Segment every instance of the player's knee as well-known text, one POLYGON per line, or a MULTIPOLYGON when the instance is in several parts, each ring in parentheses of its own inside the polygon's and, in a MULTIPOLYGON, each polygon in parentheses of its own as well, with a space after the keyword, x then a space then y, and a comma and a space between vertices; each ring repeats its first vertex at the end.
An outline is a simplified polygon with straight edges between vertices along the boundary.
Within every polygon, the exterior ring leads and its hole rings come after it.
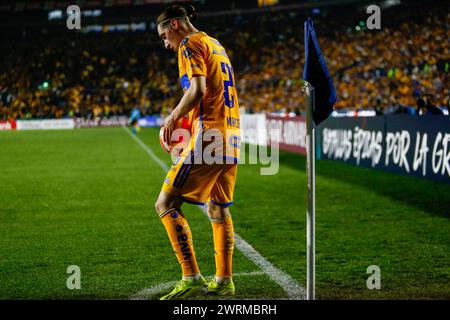
POLYGON ((208 206, 208 214, 209 218, 214 219, 223 219, 230 214, 228 207, 224 207, 212 204, 213 203, 209 203, 208 206))
POLYGON ((182 200, 175 196, 170 194, 165 193, 161 193, 157 200, 155 204, 155 209, 158 215, 160 215, 164 212, 171 209, 175 209, 179 210, 180 209, 182 204, 182 200))
POLYGON ((156 212, 158 215, 169 209, 167 203, 165 201, 158 199, 155 204, 155 208, 156 212))
POLYGON ((160 212, 161 208, 160 210, 161 207, 159 202, 158 200, 156 201, 154 207, 155 205, 155 210, 158 215, 159 215, 161 211, 160 212))

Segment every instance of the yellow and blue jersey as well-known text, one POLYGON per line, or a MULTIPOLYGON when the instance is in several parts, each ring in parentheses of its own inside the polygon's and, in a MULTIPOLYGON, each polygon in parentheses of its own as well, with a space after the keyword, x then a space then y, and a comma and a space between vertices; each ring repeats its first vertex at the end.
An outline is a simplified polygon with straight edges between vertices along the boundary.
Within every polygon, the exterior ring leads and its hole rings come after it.
POLYGON ((232 159, 236 162, 239 158, 240 138, 240 123, 239 106, 236 87, 236 81, 231 63, 225 50, 219 41, 209 36, 203 32, 197 32, 182 41, 178 50, 178 57, 179 75, 182 87, 185 92, 188 89, 192 78, 198 76, 204 76, 206 79, 206 91, 201 101, 189 114, 189 119, 192 125, 191 133, 193 138, 191 140, 193 149, 203 133, 209 129, 215 129, 220 131, 224 140, 224 145, 225 151, 224 156, 228 160, 232 159))

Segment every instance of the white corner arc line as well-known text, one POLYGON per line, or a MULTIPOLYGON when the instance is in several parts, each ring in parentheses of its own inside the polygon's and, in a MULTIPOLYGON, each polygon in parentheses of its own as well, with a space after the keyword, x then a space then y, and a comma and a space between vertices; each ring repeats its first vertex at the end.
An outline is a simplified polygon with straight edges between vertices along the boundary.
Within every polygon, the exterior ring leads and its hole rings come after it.
MULTIPOLYGON (((288 299, 297 300, 306 300, 306 293, 304 288, 298 284, 298 282, 286 273, 276 267, 266 259, 241 237, 235 232, 235 245, 238 250, 251 261, 256 265, 284 290, 288 297, 288 299)), ((133 135, 124 125, 123 130, 139 144, 154 161, 158 163, 163 170, 167 171, 170 168, 156 156, 149 146, 142 142, 139 138, 133 135)), ((205 207, 197 206, 206 216, 207 213, 205 207)), ((166 285, 165 283, 160 285, 166 285)), ((164 288, 160 289, 164 291, 164 288)))
MULTIPOLYGON (((168 281, 170 282, 161 283, 156 285, 149 288, 144 289, 135 294, 134 294, 128 299, 133 300, 143 300, 154 299, 155 296, 159 293, 170 288, 175 285, 178 281, 168 281)), ((233 277, 248 276, 254 276, 263 275, 266 273, 262 272, 250 272, 248 273, 238 273, 233 275, 233 277)), ((210 278, 212 278, 215 276, 213 275, 209 276, 206 277, 210 278)))

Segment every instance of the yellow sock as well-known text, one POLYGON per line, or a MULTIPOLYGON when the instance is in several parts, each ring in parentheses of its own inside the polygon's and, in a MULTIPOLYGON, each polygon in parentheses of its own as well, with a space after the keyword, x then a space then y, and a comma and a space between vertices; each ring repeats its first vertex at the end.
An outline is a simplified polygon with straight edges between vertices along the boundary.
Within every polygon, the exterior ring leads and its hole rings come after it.
POLYGON ((170 209, 160 214, 161 220, 165 227, 174 251, 181 266, 183 277, 191 276, 199 273, 199 270, 195 255, 192 236, 188 223, 181 211, 176 209, 170 209))
POLYGON ((222 219, 219 220, 211 219, 211 223, 213 231, 214 245, 215 254, 216 272, 217 277, 232 277, 232 259, 233 255, 235 238, 234 237, 234 232, 233 223, 230 215, 222 219))

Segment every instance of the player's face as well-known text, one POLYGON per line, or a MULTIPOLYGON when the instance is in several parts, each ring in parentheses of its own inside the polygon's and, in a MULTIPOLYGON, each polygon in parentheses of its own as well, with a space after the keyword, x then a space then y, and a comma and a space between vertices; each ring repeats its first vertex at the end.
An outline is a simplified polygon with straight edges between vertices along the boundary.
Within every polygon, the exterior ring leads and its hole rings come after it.
POLYGON ((181 41, 179 34, 177 30, 178 25, 177 25, 176 21, 172 21, 169 25, 162 28, 162 27, 158 26, 158 33, 161 39, 163 40, 165 48, 172 51, 177 52, 178 50, 179 45, 181 41))

